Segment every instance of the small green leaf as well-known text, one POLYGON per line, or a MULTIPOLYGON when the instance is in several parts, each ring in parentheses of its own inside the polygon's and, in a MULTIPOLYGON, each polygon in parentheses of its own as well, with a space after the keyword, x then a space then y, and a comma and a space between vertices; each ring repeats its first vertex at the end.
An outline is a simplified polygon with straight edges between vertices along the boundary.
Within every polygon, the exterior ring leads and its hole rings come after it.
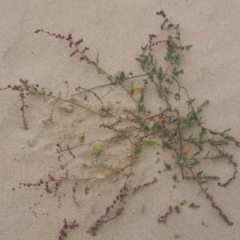
POLYGON ((167 171, 171 171, 171 165, 170 165, 164 161, 164 165, 167 171))
POLYGON ((62 92, 58 92, 58 99, 61 99, 62 92))
POLYGON ((138 147, 134 152, 136 155, 141 153, 142 149, 141 147, 138 147))
POLYGON ((203 142, 204 140, 204 133, 202 132, 199 134, 199 138, 200 142, 203 142))
POLYGON ((118 71, 116 75, 115 76, 117 80, 123 81, 126 77, 124 71, 118 71))
POLYGON ((190 142, 193 142, 197 139, 192 137, 193 135, 192 133, 188 138, 189 143, 190 142))
POLYGON ((153 63, 153 56, 151 56, 148 63, 149 63, 149 65, 153 63))
POLYGON ((213 135, 219 134, 217 132, 211 131, 209 132, 213 135))
POLYGON ((85 60, 88 62, 90 62, 90 60, 85 54, 84 56, 85 60))
POLYGON ((191 138, 190 141, 191 143, 195 141, 197 139, 195 138, 191 138))
POLYGON ((198 155, 199 153, 200 155, 200 151, 196 152, 195 152, 193 156, 193 157, 198 155))
POLYGON ((148 46, 148 44, 146 44, 145 47, 141 47, 141 48, 143 52, 144 54, 148 46))
POLYGON ((159 67, 157 71, 157 75, 160 80, 163 80, 164 79, 164 75, 162 69, 162 67, 159 67))
POLYGON ((190 48, 194 45, 186 45, 185 49, 188 51, 190 50, 190 48))
POLYGON ((224 130, 224 133, 230 131, 232 129, 230 128, 226 130, 224 130))
POLYGON ((174 208, 177 213, 180 213, 180 207, 179 206, 175 206, 174 208))
POLYGON ((85 135, 84 135, 80 137, 79 140, 81 144, 83 144, 85 140, 85 135))
POLYGON ((188 113, 187 116, 187 117, 192 118, 194 116, 194 112, 192 111, 188 113))
POLYGON ((195 204, 196 203, 192 203, 188 206, 194 208, 200 208, 200 206, 195 204))
POLYGON ((199 111, 196 115, 197 120, 200 121, 202 117, 200 112, 199 111))
POLYGON ((170 59, 173 57, 171 53, 169 52, 167 52, 167 57, 170 59))
POLYGON ((154 123, 152 127, 153 132, 154 131, 157 131, 158 129, 158 124, 156 123, 154 123))
POLYGON ((197 176, 200 177, 203 172, 204 171, 201 171, 197 173, 197 176))
POLYGON ((169 89, 169 88, 164 87, 164 90, 167 94, 172 93, 169 89))
POLYGON ((144 92, 142 90, 139 102, 142 102, 144 99, 144 92))
POLYGON ((184 74, 184 70, 182 68, 179 72, 179 73, 184 74))
POLYGON ((96 61, 98 65, 99 62, 99 54, 97 54, 97 58, 96 61))
POLYGON ((91 147, 93 147, 93 150, 100 152, 104 150, 104 146, 101 144, 95 144, 91 147))
POLYGON ((176 183, 177 181, 177 175, 175 173, 172 177, 172 178, 176 183))
POLYGON ((186 200, 185 200, 181 202, 180 205, 183 206, 186 204, 186 200))
POLYGON ((135 58, 137 62, 138 61, 141 65, 143 67, 144 62, 145 61, 139 58, 135 58))
POLYGON ((155 141, 151 141, 147 140, 143 142, 145 144, 143 145, 149 146, 153 146, 157 143, 155 141))
POLYGON ((199 164, 199 161, 195 159, 195 161, 191 163, 191 166, 195 166, 199 164))
POLYGON ((194 135, 192 134, 191 134, 188 138, 189 141, 192 137, 194 135))
POLYGON ((178 162, 182 165, 184 163, 185 159, 182 157, 181 157, 178 162))
POLYGON ((98 74, 101 74, 102 72, 102 71, 96 64, 96 69, 98 74))
POLYGON ((230 141, 233 141, 235 138, 231 136, 227 136, 226 139, 230 141))
POLYGON ((187 128, 188 126, 188 125, 184 123, 179 125, 180 130, 183 130, 187 128))
POLYGON ((166 56, 164 59, 164 60, 168 62, 170 59, 166 56))

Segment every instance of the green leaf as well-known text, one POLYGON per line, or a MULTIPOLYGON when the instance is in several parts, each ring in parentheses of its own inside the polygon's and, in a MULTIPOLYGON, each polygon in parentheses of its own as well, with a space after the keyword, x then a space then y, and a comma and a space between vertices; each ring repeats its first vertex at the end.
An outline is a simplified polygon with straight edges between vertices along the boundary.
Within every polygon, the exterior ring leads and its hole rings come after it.
POLYGON ((163 80, 164 79, 164 75, 162 69, 162 67, 159 67, 157 71, 157 75, 160 80, 163 80))
POLYGON ((179 125, 180 130, 184 130, 184 129, 188 128, 188 125, 184 123, 179 125))
POLYGON ((193 142, 197 139, 192 137, 194 135, 192 134, 188 137, 188 141, 192 143, 193 142))
POLYGON ((196 138, 191 138, 190 142, 192 143, 195 142, 196 138))
POLYGON ((58 99, 61 99, 62 92, 58 92, 58 99))
POLYGON ((148 46, 148 44, 146 44, 145 47, 141 47, 141 48, 143 52, 144 54, 148 46))
POLYGON ((149 63, 149 65, 153 63, 153 56, 151 56, 148 63, 149 63))
POLYGON ((96 64, 96 69, 98 74, 101 74, 102 72, 102 71, 96 64))
POLYGON ((193 119, 189 121, 188 124, 190 127, 194 125, 195 124, 195 120, 193 119))
POLYGON ((196 152, 195 152, 193 156, 193 157, 198 155, 200 152, 200 151, 196 152))
POLYGON ((197 176, 200 177, 203 172, 204 171, 201 171, 197 173, 197 176))
POLYGON ((95 144, 91 147, 93 147, 93 150, 100 152, 104 150, 104 146, 101 144, 95 144))
POLYGON ((171 53, 169 52, 167 52, 167 57, 170 59, 173 57, 171 53))
POLYGON ((142 64, 143 62, 143 60, 139 58, 135 58, 138 62, 142 64))
POLYGON ((182 157, 177 161, 182 165, 184 163, 185 159, 182 157))
POLYGON ((190 50, 190 48, 194 45, 186 45, 185 49, 188 51, 190 50))
POLYGON ((195 159, 195 161, 191 163, 191 166, 195 166, 199 164, 199 161, 195 159))
POLYGON ((224 130, 224 133, 230 131, 232 129, 230 128, 226 130, 224 130))
POLYGON ((172 149, 172 145, 167 142, 163 142, 163 149, 165 147, 169 149, 172 149))
POLYGON ((97 58, 96 61, 98 65, 99 62, 99 54, 97 54, 97 58))
POLYGON ((90 62, 90 60, 85 54, 84 56, 85 60, 88 62, 90 62))
POLYGON ((149 66, 146 62, 146 64, 142 64, 144 65, 142 66, 145 71, 149 70, 149 66))
POLYGON ((83 144, 85 140, 85 135, 84 135, 80 137, 79 140, 81 144, 83 144))
POLYGON ((164 90, 167 94, 172 93, 168 88, 164 87, 164 90))
POLYGON ((202 117, 201 118, 201 113, 199 111, 196 115, 197 120, 200 121, 202 117))
POLYGON ((171 165, 170 165, 164 161, 164 165, 167 171, 171 171, 171 165))
POLYGON ((192 138, 193 134, 192 134, 188 137, 188 141, 190 141, 192 138))
POLYGON ((203 142, 204 140, 204 133, 202 132, 199 134, 199 138, 200 142, 203 142))
POLYGON ((116 79, 121 81, 122 79, 123 81, 126 77, 124 71, 118 71, 116 75, 115 74, 116 79))
POLYGON ((187 116, 188 118, 192 118, 194 116, 194 112, 192 111, 188 113, 187 116))
POLYGON ((142 90, 139 102, 142 102, 144 99, 144 92, 142 90))
POLYGON ((180 205, 183 206, 186 204, 186 200, 185 200, 181 202, 180 205))
POLYGON ((235 138, 231 136, 227 136, 226 139, 230 141, 233 141, 235 138))
POLYGON ((174 208, 177 213, 180 213, 180 207, 179 206, 175 206, 174 208))
POLYGON ((156 123, 154 123, 152 127, 152 129, 154 132, 158 130, 158 124, 156 123))
POLYGON ((138 147, 140 148, 137 148, 134 152, 136 155, 141 153, 142 149, 142 147, 138 147))
POLYGON ((200 206, 195 204, 196 203, 192 203, 188 206, 194 208, 200 208, 200 206))
POLYGON ((151 141, 147 140, 143 142, 145 144, 143 145, 149 146, 153 146, 157 143, 155 141, 151 141))
POLYGON ((175 173, 172 177, 172 178, 176 183, 177 181, 177 175, 175 173))
POLYGON ((179 73, 184 74, 184 70, 182 68, 179 73))
POLYGON ((210 130, 210 133, 213 135, 219 134, 218 133, 210 130))

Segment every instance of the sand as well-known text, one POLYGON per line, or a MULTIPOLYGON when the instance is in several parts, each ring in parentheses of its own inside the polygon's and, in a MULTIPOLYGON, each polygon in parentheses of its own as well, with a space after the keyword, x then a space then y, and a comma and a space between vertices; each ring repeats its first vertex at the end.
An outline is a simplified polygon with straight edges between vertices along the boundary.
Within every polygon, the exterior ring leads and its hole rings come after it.
MULTIPOLYGON (((0 91, 0 113, 1 175, 0 216, 0 240, 57 239, 65 217, 68 222, 75 220, 80 226, 69 232, 67 239, 102 239, 106 240, 139 239, 188 239, 199 240, 206 239, 217 240, 230 239, 235 240, 240 239, 239 196, 240 184, 237 177, 227 188, 217 187, 217 180, 209 183, 209 192, 214 195, 214 200, 234 223, 233 227, 226 224, 203 194, 198 195, 201 188, 193 181, 180 181, 175 183, 171 178, 175 173, 179 175, 179 168, 174 162, 172 171, 164 171, 164 161, 171 163, 171 156, 156 147, 146 149, 131 168, 126 168, 124 173, 134 172, 128 181, 129 188, 151 182, 156 176, 157 182, 125 198, 123 212, 115 219, 103 225, 94 237, 86 232, 118 195, 126 179, 122 174, 104 175, 110 166, 117 167, 128 164, 131 147, 128 141, 111 142, 107 144, 105 155, 98 157, 90 145, 74 150, 75 158, 65 152, 60 163, 56 151, 56 144, 74 146, 81 136, 85 136, 85 142, 104 139, 110 139, 113 135, 112 131, 99 127, 101 118, 69 104, 31 95, 25 100, 28 107, 25 111, 26 118, 29 129, 24 129, 20 110, 21 102, 18 92, 9 90, 0 91), (72 195, 73 182, 64 182, 57 193, 61 198, 45 192, 44 187, 23 187, 19 189, 19 183, 36 183, 50 174, 58 178, 63 176, 67 167, 70 178, 93 178, 79 183, 75 204, 72 195), (170 206, 180 205, 185 199, 186 203, 179 214, 175 212, 168 217, 166 224, 158 222, 158 217, 165 214, 170 206), (106 169, 90 168, 92 164, 98 165, 99 161, 105 164, 106 169), (192 209, 187 206, 193 202, 200 205, 200 209, 192 209), (52 122, 48 121, 53 110, 52 122), (160 155, 156 155, 156 151, 160 151, 160 155)), ((231 128, 230 134, 237 138, 240 134, 239 117, 240 108, 239 53, 240 2, 236 1, 219 0, 205 1, 182 0, 178 1, 141 1, 108 1, 104 0, 40 1, 7 1, 1 0, 1 38, 0 51, 1 57, 0 88, 19 83, 19 79, 28 79, 31 84, 36 84, 50 89, 57 94, 61 91, 64 98, 67 93, 67 88, 63 81, 68 81, 70 94, 79 86, 89 88, 108 83, 104 75, 98 75, 93 67, 83 62, 79 62, 76 56, 69 58, 70 50, 67 42, 40 33, 34 34, 36 28, 65 35, 72 34, 75 39, 84 39, 83 46, 91 48, 87 55, 95 59, 98 53, 101 67, 111 74, 115 74, 118 70, 140 74, 141 70, 135 59, 140 53, 140 47, 146 44, 150 33, 164 34, 160 31, 161 16, 156 16, 157 11, 164 10, 171 21, 180 24, 183 45, 193 44, 192 49, 182 57, 182 63, 185 73, 181 78, 183 84, 198 104, 209 98, 211 104, 204 110, 204 122, 207 127, 221 131, 231 128)), ((133 107, 126 93, 119 88, 113 86, 95 90, 110 107, 115 106, 115 115, 124 109, 133 107)), ((210 163, 208 169, 220 175, 222 183, 232 174, 232 167, 226 161, 218 164, 210 163)), ((89 105, 99 107, 101 103, 91 94, 82 94, 82 101, 89 105)), ((154 98, 149 98, 147 103, 155 109, 159 106, 154 98)), ((234 159, 238 163, 239 149, 233 148, 234 159)), ((104 119, 103 123, 110 124, 110 120, 104 119)))

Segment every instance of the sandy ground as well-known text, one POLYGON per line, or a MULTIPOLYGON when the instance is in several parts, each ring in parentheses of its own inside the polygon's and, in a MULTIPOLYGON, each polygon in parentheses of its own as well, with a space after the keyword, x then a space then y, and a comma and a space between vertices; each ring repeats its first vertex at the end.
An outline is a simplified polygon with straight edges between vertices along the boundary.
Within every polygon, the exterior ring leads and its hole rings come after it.
MULTIPOLYGON (((158 182, 126 198, 125 209, 119 217, 102 226, 94 238, 85 232, 105 211, 106 207, 110 205, 123 185, 124 178, 114 175, 110 178, 84 181, 79 184, 75 204, 72 197, 72 182, 65 182, 57 194, 66 196, 61 198, 60 208, 58 198, 46 193, 43 188, 19 188, 19 183, 35 183, 51 174, 60 178, 64 171, 60 165, 67 167, 70 177, 86 178, 96 176, 92 169, 83 169, 83 164, 89 166, 96 157, 91 147, 75 151, 76 159, 65 153, 60 164, 57 158, 56 144, 73 146, 77 142, 79 137, 85 135, 86 143, 98 139, 106 139, 111 137, 111 131, 98 128, 101 119, 83 110, 64 103, 54 104, 53 100, 45 100, 41 97, 31 96, 25 101, 28 106, 26 113, 29 129, 24 131, 20 111, 21 103, 19 95, 12 91, 0 91, 0 141, 1 151, 0 240, 57 239, 65 217, 69 221, 76 220, 80 227, 69 232, 67 239, 99 239, 110 240, 135 239, 144 240, 168 239, 207 240, 240 239, 240 216, 239 212, 240 184, 237 178, 228 188, 219 188, 216 182, 210 183, 209 191, 215 196, 215 200, 234 224, 231 228, 220 218, 202 193, 198 196, 200 189, 194 181, 173 183, 172 175, 179 172, 177 166, 170 172, 164 172, 163 160, 170 161, 164 153, 156 154, 157 149, 146 151, 136 165, 130 169, 134 174, 129 183, 133 187, 158 177, 158 182), (165 224, 158 224, 158 214, 164 214, 170 205, 178 205, 183 201, 199 203, 201 209, 191 209, 184 205, 180 214, 173 213, 165 224), (54 105, 53 123, 45 123, 51 114, 54 105)), ((69 58, 70 50, 66 42, 40 34, 34 34, 36 29, 42 28, 48 31, 67 35, 71 33, 76 39, 84 38, 84 46, 90 47, 89 56, 95 58, 99 52, 101 67, 111 74, 115 74, 119 70, 141 73, 135 58, 148 40, 148 33, 160 33, 161 18, 154 13, 162 9, 174 23, 180 23, 183 45, 193 44, 191 51, 183 56, 182 65, 185 71, 182 81, 198 104, 209 98, 210 104, 204 112, 205 124, 210 128, 221 131, 231 127, 231 135, 238 138, 240 134, 239 118, 240 106, 239 42, 240 34, 240 2, 224 0, 200 1, 186 0, 138 1, 96 0, 44 1, 29 0, 9 1, 1 0, 0 17, 1 21, 0 66, 0 87, 17 84, 20 78, 28 79, 31 83, 50 88, 56 93, 61 92, 63 96, 68 92, 63 81, 68 81, 71 93, 78 86, 88 88, 108 83, 105 76, 96 74, 95 69, 76 58, 69 58)), ((120 89, 108 87, 97 91, 103 100, 119 109, 132 106, 124 92, 120 89)), ((124 164, 129 155, 129 145, 124 142, 113 143, 108 147, 109 155, 107 164, 124 164)), ((231 173, 231 167, 226 162, 210 166, 220 173, 224 182, 231 173)), ((95 98, 85 94, 87 104, 94 104, 95 98)), ((239 149, 232 149, 238 163, 239 149)), ((156 107, 154 101, 150 103, 156 107)))

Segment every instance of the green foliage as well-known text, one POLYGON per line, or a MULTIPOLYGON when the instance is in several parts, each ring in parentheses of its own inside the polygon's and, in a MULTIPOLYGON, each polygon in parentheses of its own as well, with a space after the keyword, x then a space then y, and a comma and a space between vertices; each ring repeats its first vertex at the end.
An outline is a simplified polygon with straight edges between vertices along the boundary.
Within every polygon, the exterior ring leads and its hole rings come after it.
POLYGON ((139 147, 133 152, 137 155, 140 154, 142 150, 142 149, 143 148, 139 147))
POLYGON ((186 45, 185 49, 188 51, 190 50, 193 45, 186 45))
MULTIPOLYGON (((182 53, 190 50, 192 45, 181 46, 179 25, 171 23, 162 10, 156 15, 160 15, 165 19, 160 28, 169 30, 169 35, 167 39, 158 39, 156 35, 149 35, 149 41, 141 50, 139 56, 135 58, 143 72, 139 75, 134 75, 131 70, 128 74, 123 71, 118 71, 114 74, 110 74, 101 68, 98 54, 95 61, 85 55, 86 47, 81 52, 78 48, 79 43, 65 38, 69 42, 77 48, 71 55, 72 56, 76 53, 80 53, 80 60, 93 66, 97 73, 104 75, 110 83, 88 89, 79 87, 80 90, 92 96, 102 107, 90 106, 63 97, 61 93, 55 94, 47 88, 39 89, 38 85, 32 85, 26 80, 20 79, 20 86, 7 87, 19 91, 22 103, 22 117, 25 130, 27 126, 24 112, 26 107, 25 100, 25 95, 34 94, 57 101, 71 104, 102 120, 100 127, 112 131, 113 135, 112 139, 97 139, 92 142, 85 142, 85 134, 80 137, 76 146, 63 148, 58 146, 59 160, 62 156, 61 152, 67 151, 73 158, 75 149, 85 146, 91 146, 97 158, 108 150, 108 144, 112 143, 116 148, 121 145, 121 141, 125 140, 131 144, 129 157, 130 163, 114 168, 105 164, 99 164, 102 170, 93 178, 88 178, 96 180, 103 179, 108 175, 116 173, 120 176, 130 176, 126 169, 133 166, 141 155, 145 148, 154 149, 158 156, 163 151, 168 151, 172 157, 171 165, 164 160, 164 168, 168 171, 175 170, 175 164, 181 174, 181 179, 190 179, 195 181, 215 209, 228 225, 233 225, 214 202, 204 186, 208 181, 218 179, 219 177, 205 174, 205 162, 210 160, 214 162, 227 159, 234 172, 225 183, 218 183, 219 186, 227 187, 236 177, 237 165, 232 155, 226 152, 228 145, 232 143, 240 147, 240 142, 228 133, 232 128, 222 131, 208 129, 203 121, 204 117, 203 110, 209 103, 208 99, 196 107, 194 98, 190 98, 188 91, 183 85, 180 78, 184 71, 181 66, 182 53), (108 87, 112 85, 116 85, 128 94, 128 100, 135 104, 135 108, 126 106, 118 112, 114 107, 110 108, 93 90, 104 87, 108 87), (151 83, 159 97, 153 104, 159 105, 159 110, 153 113, 148 108, 146 103, 152 93, 146 91, 151 83), (153 50, 159 43, 166 44, 166 52, 163 57, 167 68, 158 65, 158 57, 153 50), (180 107, 174 107, 179 100, 180 107), (183 95, 186 102, 181 101, 183 95), (104 142, 104 146, 100 143, 95 142, 104 142), (187 113, 182 109, 188 109, 187 113), (106 124, 106 118, 110 123, 106 124)), ((113 219, 121 213, 122 209, 118 210, 115 217, 111 218, 104 215, 107 219, 101 221, 106 223, 109 219, 113 219)), ((180 181, 175 173, 171 178, 176 182, 180 181)), ((42 30, 38 30, 52 36, 58 36, 42 30)), ((176 205, 175 210, 180 213, 180 208, 176 205)), ((66 181, 77 181, 68 177, 66 181)), ((180 205, 185 205, 187 201, 182 201, 180 205)), ((190 207, 198 207, 192 203, 190 207)), ((94 164, 90 168, 97 168, 94 164)), ((59 178, 55 181, 62 182, 59 178)), ((121 161, 125 162, 120 155, 121 161)))
POLYGON ((167 163, 164 161, 164 165, 166 170, 169 171, 173 170, 172 169, 171 165, 167 163))
POLYGON ((94 148, 92 149, 98 152, 102 152, 104 150, 104 146, 101 144, 94 144, 92 147, 94 148))
POLYGON ((145 140, 143 143, 145 144, 143 145, 149 146, 153 146, 157 143, 154 141, 145 140))

